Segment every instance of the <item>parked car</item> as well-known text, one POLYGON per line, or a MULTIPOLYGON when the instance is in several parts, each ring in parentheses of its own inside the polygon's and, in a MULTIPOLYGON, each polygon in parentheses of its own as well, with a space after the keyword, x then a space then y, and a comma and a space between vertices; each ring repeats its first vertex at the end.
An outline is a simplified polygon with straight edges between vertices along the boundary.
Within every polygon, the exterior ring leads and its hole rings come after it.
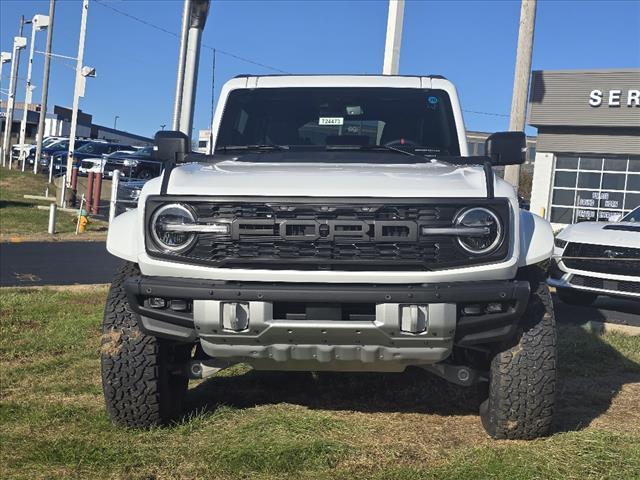
POLYGON ((555 238, 554 254, 551 260, 549 285, 554 286, 560 299, 565 303, 581 305, 587 305, 593 303, 599 295, 628 298, 640 299, 640 205, 617 222, 583 222, 567 226, 555 238))
MULTIPOLYGON (((61 153, 68 151, 69 145, 69 139, 63 139, 53 143, 49 146, 41 151, 40 170, 43 173, 48 173, 51 160, 53 158, 56 164, 56 156, 61 153)), ((75 144, 76 148, 81 147, 86 144, 89 140, 76 140, 75 144)), ((59 173, 61 169, 54 169, 54 172, 59 173)), ((30 162, 32 165, 35 152, 33 152, 33 157, 30 162)))
POLYGON ((153 147, 145 147, 135 152, 127 155, 115 156, 109 159, 105 165, 104 170, 104 176, 109 178, 113 176, 113 171, 118 169, 122 177, 134 179, 141 179, 146 180, 157 176, 161 173, 163 166, 162 162, 157 161, 152 158, 153 147))
POLYGON ((480 411, 483 426, 494 439, 530 439, 550 432, 556 389, 556 336, 553 308, 543 268, 553 251, 553 232, 548 221, 519 208, 515 190, 491 170, 492 166, 524 163, 524 132, 497 132, 486 141, 486 156, 469 157, 460 103, 453 83, 440 76, 287 76, 236 78, 224 84, 216 113, 215 154, 198 161, 190 152, 188 137, 180 132, 157 132, 155 157, 169 163, 161 177, 147 181, 135 209, 117 216, 109 226, 107 250, 125 261, 113 280, 106 302, 103 327, 102 382, 107 410, 114 424, 147 428, 179 418, 190 378, 201 378, 234 363, 246 363, 259 370, 402 371, 411 366, 423 368, 459 385, 484 384, 485 396, 480 411))
MULTIPOLYGON (((96 140, 92 140, 84 144, 79 148, 74 151, 74 165, 79 168, 83 159, 90 158, 104 154, 108 154, 120 150, 132 148, 128 145, 119 144, 96 140)), ((53 161, 54 173, 59 174, 65 173, 66 169, 68 154, 68 150, 60 151, 53 155, 53 161)))
POLYGON ((85 175, 90 172, 99 173, 104 175, 104 166, 111 160, 135 153, 136 150, 130 149, 123 149, 108 154, 104 154, 99 157, 95 157, 83 159, 80 164, 79 171, 80 174, 85 175))

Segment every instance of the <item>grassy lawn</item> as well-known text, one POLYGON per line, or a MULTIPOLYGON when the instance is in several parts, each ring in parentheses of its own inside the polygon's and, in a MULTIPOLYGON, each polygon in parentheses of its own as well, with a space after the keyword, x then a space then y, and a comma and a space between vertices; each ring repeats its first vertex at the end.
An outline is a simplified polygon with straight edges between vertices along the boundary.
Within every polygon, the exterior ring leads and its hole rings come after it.
MULTIPOLYGON (((56 228, 57 234, 53 236, 47 234, 49 211, 37 209, 37 205, 49 205, 48 201, 29 200, 24 198, 24 194, 35 195, 44 195, 48 184, 46 177, 42 175, 0 168, 0 241, 5 241, 15 237, 40 240, 72 238, 78 240, 87 237, 94 237, 102 232, 103 237, 108 223, 98 220, 91 220, 88 226, 88 234, 75 236, 75 215, 59 211, 56 228)), ((48 192, 51 197, 56 194, 52 185, 48 192)))
POLYGON ((640 479, 640 338, 609 334, 600 338, 571 325, 560 329, 560 373, 556 433, 548 438, 530 442, 491 441, 481 428, 477 413, 478 399, 474 391, 452 386, 417 370, 399 374, 329 374, 325 375, 260 373, 240 365, 207 380, 190 385, 189 412, 184 420, 173 427, 146 431, 127 430, 111 426, 102 403, 99 366, 100 321, 106 289, 85 287, 74 289, 0 289, 0 478, 251 479, 449 479, 553 479, 640 479))

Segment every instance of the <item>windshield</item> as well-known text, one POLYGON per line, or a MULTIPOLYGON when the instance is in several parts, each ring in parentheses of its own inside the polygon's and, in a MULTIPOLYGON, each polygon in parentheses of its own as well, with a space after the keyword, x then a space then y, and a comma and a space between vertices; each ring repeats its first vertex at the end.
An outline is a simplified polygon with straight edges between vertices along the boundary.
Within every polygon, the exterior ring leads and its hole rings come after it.
POLYGON ((390 147, 436 155, 459 155, 459 146, 450 101, 445 91, 405 88, 314 88, 276 88, 240 89, 230 92, 222 117, 216 144, 216 151, 239 147, 277 146, 281 147, 313 149, 332 147, 390 147))
POLYGON ((87 143, 82 146, 76 150, 76 152, 85 153, 101 153, 107 150, 107 145, 106 144, 98 143, 87 143))
POLYGON ((640 206, 638 207, 637 207, 621 219, 621 221, 626 222, 640 222, 640 206))

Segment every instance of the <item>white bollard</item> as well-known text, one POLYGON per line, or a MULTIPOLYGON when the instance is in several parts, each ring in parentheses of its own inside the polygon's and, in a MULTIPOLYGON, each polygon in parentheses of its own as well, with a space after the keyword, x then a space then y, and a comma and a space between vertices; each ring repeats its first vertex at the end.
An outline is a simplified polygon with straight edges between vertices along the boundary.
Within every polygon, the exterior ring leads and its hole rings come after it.
POLYGON ((113 171, 111 190, 111 194, 109 216, 109 225, 115 217, 117 200, 118 189, 120 178, 120 171, 117 169, 113 171))
POLYGON ((50 156, 49 169, 49 183, 52 183, 53 173, 53 155, 50 156))
POLYGON ((49 216, 48 233, 51 234, 55 234, 56 221, 57 211, 57 205, 54 201, 50 205, 49 216))
POLYGON ((66 193, 66 175, 65 173, 62 177, 61 197, 60 198, 60 206, 64 208, 66 205, 65 199, 66 193))

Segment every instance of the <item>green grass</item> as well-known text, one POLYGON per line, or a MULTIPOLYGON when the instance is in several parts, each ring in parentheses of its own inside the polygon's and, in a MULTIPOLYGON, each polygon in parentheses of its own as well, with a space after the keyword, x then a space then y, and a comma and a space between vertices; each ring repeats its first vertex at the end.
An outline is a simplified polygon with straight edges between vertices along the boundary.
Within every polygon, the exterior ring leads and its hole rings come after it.
MULTIPOLYGON (((47 178, 41 174, 36 175, 18 170, 9 170, 5 168, 0 168, 0 237, 7 239, 13 236, 21 237, 47 234, 49 211, 36 208, 40 205, 49 205, 47 201, 29 200, 24 198, 24 194, 35 195, 44 195, 48 185, 47 178)), ((64 212, 58 212, 56 231, 62 234, 75 232, 75 215, 64 212)), ((92 220, 88 226, 88 231, 103 231, 106 227, 106 223, 98 220, 92 220)), ((55 187, 49 186, 49 196, 55 195, 55 187)))
POLYGON ((596 336, 576 327, 560 327, 560 373, 557 432, 551 437, 530 442, 500 442, 489 439, 480 426, 474 395, 417 371, 400 374, 330 374, 317 377, 306 374, 267 374, 238 365, 190 388, 188 417, 173 427, 145 431, 128 430, 111 426, 102 403, 98 355, 104 288, 76 289, 1 289, 0 299, 0 478, 237 479, 470 479, 564 479, 639 478, 640 452, 640 338, 617 335, 596 336))

